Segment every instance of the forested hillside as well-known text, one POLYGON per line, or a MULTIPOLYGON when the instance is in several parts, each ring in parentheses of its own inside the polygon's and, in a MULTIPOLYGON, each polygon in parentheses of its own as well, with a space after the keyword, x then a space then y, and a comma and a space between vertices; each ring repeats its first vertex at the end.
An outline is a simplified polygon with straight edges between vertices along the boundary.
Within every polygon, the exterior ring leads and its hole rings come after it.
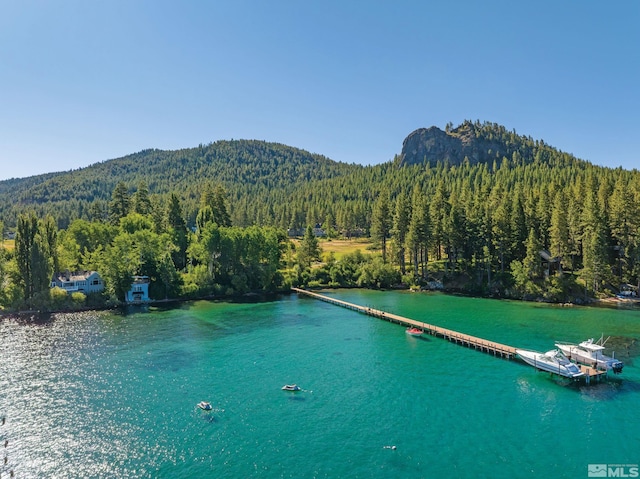
MULTIPOLYGON (((184 204, 189 219, 193 223, 204 184, 213 181, 224 185, 233 203, 242 198, 258 198, 273 190, 292 190, 311 181, 349 174, 363 167, 334 162, 322 156, 280 144, 249 140, 218 141, 218 142, 193 148, 174 151, 146 150, 117 159, 107 161, 74 171, 48 174, 21 179, 14 179, 0 182, 0 216, 7 225, 14 225, 18 213, 32 209, 41 215, 52 214, 62 228, 76 218, 91 219, 91 204, 97 203, 101 208, 106 206, 117 183, 125 181, 132 193, 141 180, 146 183, 151 194, 165 200, 171 192, 177 192, 184 204)), ((235 211, 238 217, 244 216, 244 212, 235 211)))
MULTIPOLYGON (((191 286, 190 291, 211 291, 229 283, 237 291, 253 287, 247 271, 266 267, 264 257, 247 262, 241 254, 236 267, 223 267, 225 257, 211 245, 227 234, 246 249, 245 228, 275 228, 277 232, 260 229, 247 234, 276 238, 288 266, 298 268, 285 279, 271 271, 262 287, 271 289, 290 284, 389 285, 402 280, 405 284, 422 285, 435 278, 452 287, 474 293, 566 301, 614 292, 640 284, 640 172, 598 167, 555 148, 492 123, 466 122, 456 128, 417 130, 405 140, 403 152, 390 162, 374 166, 347 165, 283 145, 254 141, 226 141, 175 152, 149 150, 75 171, 0 183, 0 219, 11 228, 20 212, 34 209, 38 219, 50 214, 61 230, 70 225, 80 234, 79 220, 110 224, 125 234, 134 234, 140 220, 121 221, 131 213, 146 215, 151 223, 142 228, 161 234, 165 229, 183 231, 172 240, 165 239, 167 251, 174 247, 173 264, 191 286), (381 255, 371 265, 357 255, 342 263, 329 258, 324 266, 311 268, 311 253, 299 258, 291 245, 284 247, 283 232, 288 228, 299 230, 318 224, 329 234, 350 237, 358 234, 372 237, 381 255), (202 234, 209 223, 220 226, 208 237, 202 234), (131 196, 131 203, 117 200, 131 196), (202 270, 188 270, 195 263, 202 270)), ((69 264, 87 267, 85 252, 69 264)), ((105 237, 118 238, 116 229, 105 237)))

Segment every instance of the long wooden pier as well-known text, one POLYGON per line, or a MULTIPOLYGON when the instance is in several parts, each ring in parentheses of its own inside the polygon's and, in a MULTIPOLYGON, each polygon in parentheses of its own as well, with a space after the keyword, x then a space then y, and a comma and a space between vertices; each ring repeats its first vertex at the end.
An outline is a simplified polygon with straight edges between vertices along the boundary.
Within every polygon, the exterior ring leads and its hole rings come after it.
POLYGON ((297 288, 292 288, 293 291, 305 295, 333 304, 363 313, 368 315, 395 323, 410 327, 416 327, 429 334, 440 337, 464 346, 475 349, 504 358, 510 359, 516 356, 516 348, 506 345, 444 328, 383 311, 358 305, 309 291, 297 288))
MULTIPOLYGON (((506 359, 511 359, 516 357, 516 348, 514 347, 444 328, 404 317, 391 313, 355 304, 306 290, 292 287, 292 291, 339 306, 366 314, 384 320, 410 327, 416 327, 429 334, 440 337, 455 343, 506 359)), ((584 374, 585 383, 590 384, 592 377, 599 381, 601 377, 606 376, 606 371, 598 370, 594 368, 582 365, 578 365, 584 374)))

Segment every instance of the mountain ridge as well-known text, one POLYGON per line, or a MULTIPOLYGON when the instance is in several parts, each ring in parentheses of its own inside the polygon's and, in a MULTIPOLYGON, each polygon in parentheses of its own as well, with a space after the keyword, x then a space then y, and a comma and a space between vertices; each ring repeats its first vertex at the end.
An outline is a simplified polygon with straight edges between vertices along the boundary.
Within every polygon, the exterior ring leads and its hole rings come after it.
POLYGON ((25 178, 0 181, 0 219, 9 224, 22 210, 33 209, 43 212, 47 209, 61 208, 65 210, 75 209, 77 213, 63 212, 72 216, 82 216, 85 208, 73 203, 90 203, 96 201, 109 201, 116 184, 123 181, 132 189, 145 180, 151 194, 166 195, 177 190, 184 200, 192 204, 199 200, 203 185, 208 182, 220 183, 227 189, 228 193, 237 197, 245 190, 250 191, 276 189, 286 190, 297 184, 348 174, 364 167, 336 162, 326 157, 279 143, 256 140, 221 140, 205 145, 177 150, 146 149, 123 157, 100 162, 78 169, 55 173, 48 173, 25 178))
POLYGON ((327 206, 352 202, 354 218, 365 218, 370 204, 384 186, 395 196, 399 191, 409 192, 419 180, 417 171, 401 180, 391 178, 396 167, 418 167, 425 164, 461 165, 467 162, 471 165, 484 162, 501 165, 506 159, 511 166, 539 163, 555 167, 586 167, 589 163, 547 145, 541 140, 534 140, 494 123, 467 120, 454 129, 449 123, 444 131, 435 126, 414 130, 403 141, 402 153, 389 162, 366 166, 335 161, 324 156, 279 143, 256 140, 221 140, 204 145, 176 150, 147 149, 118 158, 96 163, 79 169, 0 181, 0 221, 12 226, 19 213, 31 209, 42 215, 52 213, 62 228, 75 218, 88 218, 91 203, 100 202, 105 208, 117 183, 124 182, 132 193, 144 180, 151 194, 163 202, 171 192, 177 193, 185 208, 185 216, 191 221, 195 215, 205 183, 219 183, 225 188, 230 203, 242 209, 239 224, 262 223, 278 217, 279 224, 302 223, 301 212, 310 211, 309 216, 319 216, 312 212, 325 210, 327 206))

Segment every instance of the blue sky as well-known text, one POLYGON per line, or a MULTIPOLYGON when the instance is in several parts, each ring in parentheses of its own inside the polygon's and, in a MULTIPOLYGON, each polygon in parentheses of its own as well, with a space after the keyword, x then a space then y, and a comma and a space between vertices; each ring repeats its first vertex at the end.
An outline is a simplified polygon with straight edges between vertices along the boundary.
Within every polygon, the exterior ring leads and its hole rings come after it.
POLYGON ((333 1, 178 1, 149 0, 69 1, 0 0, 0 179, 74 169, 148 148, 177 149, 224 139, 257 139, 284 143, 348 163, 375 164, 390 160, 400 151, 404 137, 419 127, 456 125, 466 119, 495 122, 602 166, 640 168, 639 138, 640 116, 640 2, 633 0, 611 2, 542 0, 535 2, 491 1, 333 1))

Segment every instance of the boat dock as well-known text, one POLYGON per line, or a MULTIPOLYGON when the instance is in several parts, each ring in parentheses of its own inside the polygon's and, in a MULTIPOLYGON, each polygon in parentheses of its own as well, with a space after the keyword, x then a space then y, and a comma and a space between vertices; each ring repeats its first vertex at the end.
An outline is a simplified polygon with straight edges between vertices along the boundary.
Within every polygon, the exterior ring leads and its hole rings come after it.
POLYGON ((595 368, 580 364, 578 364, 579 368, 583 372, 585 376, 584 376, 586 384, 590 384, 592 378, 595 378, 598 382, 604 375, 606 377, 607 371, 595 369, 595 368))
MULTIPOLYGON (((434 325, 420 321, 415 320, 373 308, 359 305, 302 289, 293 287, 291 291, 326 302, 371 316, 408 327, 416 327, 428 334, 442 338, 463 346, 474 349, 506 359, 517 358, 516 350, 517 348, 434 325)), ((599 380, 607 372, 579 364, 587 384, 590 384, 592 378, 599 380)))
POLYGON ((384 311, 358 305, 320 294, 297 288, 292 288, 293 291, 305 295, 333 304, 349 309, 405 326, 418 328, 428 334, 446 339, 452 342, 487 353, 507 359, 510 359, 516 356, 516 348, 510 346, 480 338, 404 317, 384 311))

